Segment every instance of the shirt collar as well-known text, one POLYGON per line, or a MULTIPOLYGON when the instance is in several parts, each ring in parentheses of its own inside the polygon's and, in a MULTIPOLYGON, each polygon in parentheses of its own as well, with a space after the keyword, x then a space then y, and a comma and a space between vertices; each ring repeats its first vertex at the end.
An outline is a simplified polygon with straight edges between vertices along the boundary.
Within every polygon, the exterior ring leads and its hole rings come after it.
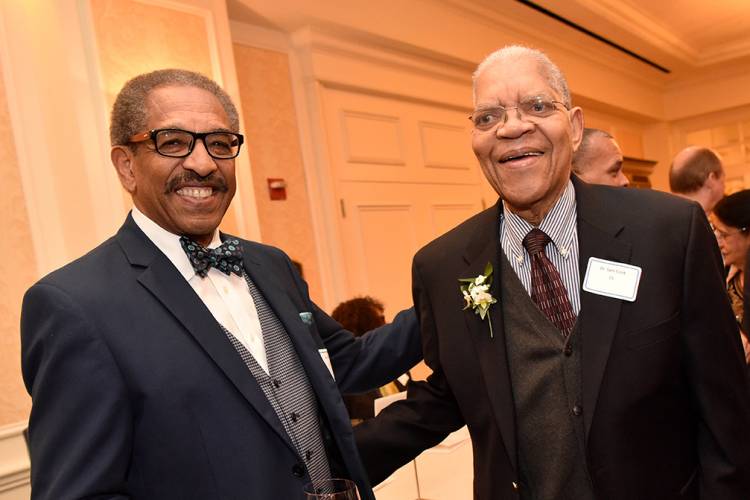
POLYGON ((726 283, 728 286, 731 282, 739 272, 740 270, 739 268, 733 265, 730 265, 726 278, 726 283))
MULTIPOLYGON (((565 257, 571 249, 573 240, 576 233, 575 228, 577 211, 574 186, 569 180, 563 193, 543 219, 538 227, 548 235, 560 254, 565 257)), ((503 199, 503 212, 504 222, 503 226, 504 238, 506 238, 514 255, 522 257, 524 255, 523 240, 526 235, 534 226, 508 209, 503 199)))
MULTIPOLYGON (((173 264, 184 278, 189 281, 196 275, 195 271, 180 243, 180 236, 166 230, 153 221, 134 206, 132 209, 132 216, 135 223, 156 246, 173 264)), ((216 229, 208 248, 214 248, 221 245, 220 232, 216 229)))

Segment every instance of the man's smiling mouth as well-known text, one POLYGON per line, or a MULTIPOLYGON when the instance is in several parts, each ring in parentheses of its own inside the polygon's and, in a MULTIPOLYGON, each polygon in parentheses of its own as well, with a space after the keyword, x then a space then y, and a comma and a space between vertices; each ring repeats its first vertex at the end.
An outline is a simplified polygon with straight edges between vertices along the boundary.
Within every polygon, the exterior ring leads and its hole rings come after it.
POLYGON ((541 156, 545 153, 537 150, 527 150, 525 151, 516 151, 510 152, 504 155, 499 158, 499 163, 504 163, 525 158, 532 157, 541 156))
POLYGON ((183 196, 201 199, 210 197, 214 191, 212 187, 184 187, 177 190, 176 193, 181 196, 183 196))

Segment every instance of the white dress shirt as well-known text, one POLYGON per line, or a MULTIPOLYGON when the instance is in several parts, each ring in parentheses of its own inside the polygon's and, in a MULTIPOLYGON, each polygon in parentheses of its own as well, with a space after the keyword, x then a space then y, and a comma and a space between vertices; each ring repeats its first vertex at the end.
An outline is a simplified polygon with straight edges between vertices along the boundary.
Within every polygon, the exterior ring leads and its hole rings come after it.
MULTIPOLYGON (((545 253, 558 271, 565 287, 574 313, 578 315, 581 307, 580 298, 579 252, 577 233, 577 209, 574 185, 569 181, 563 193, 544 218, 538 227, 551 238, 551 243, 546 246, 545 253)), ((500 222, 500 234, 501 246, 511 265, 527 292, 531 295, 531 260, 522 243, 523 239, 533 226, 504 206, 500 222)))
MULTIPOLYGON (((190 285, 217 321, 236 337, 251 354, 265 372, 269 373, 265 347, 258 314, 244 277, 233 274, 227 275, 211 267, 206 277, 202 278, 195 272, 179 241, 180 237, 164 229, 134 207, 131 212, 135 223, 171 262, 190 285)), ((215 248, 221 245, 218 229, 214 234, 208 248, 215 248)))

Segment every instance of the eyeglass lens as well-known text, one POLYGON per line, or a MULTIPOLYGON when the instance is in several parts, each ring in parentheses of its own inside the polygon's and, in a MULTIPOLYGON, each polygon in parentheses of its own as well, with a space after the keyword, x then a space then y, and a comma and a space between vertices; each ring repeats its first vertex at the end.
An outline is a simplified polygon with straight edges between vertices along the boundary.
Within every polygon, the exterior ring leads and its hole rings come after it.
POLYGON ((196 137, 202 137, 206 149, 210 156, 219 159, 227 159, 236 157, 239 153, 240 143, 236 134, 225 132, 216 132, 204 134, 193 134, 187 131, 172 129, 158 131, 154 139, 157 152, 165 156, 176 157, 183 157, 189 155, 193 148, 196 137))
POLYGON ((520 101, 517 106, 502 107, 501 106, 474 111, 470 118, 476 128, 480 130, 489 130, 499 123, 505 123, 509 110, 517 109, 523 117, 529 117, 544 118, 552 114, 555 110, 555 101, 537 97, 520 101))

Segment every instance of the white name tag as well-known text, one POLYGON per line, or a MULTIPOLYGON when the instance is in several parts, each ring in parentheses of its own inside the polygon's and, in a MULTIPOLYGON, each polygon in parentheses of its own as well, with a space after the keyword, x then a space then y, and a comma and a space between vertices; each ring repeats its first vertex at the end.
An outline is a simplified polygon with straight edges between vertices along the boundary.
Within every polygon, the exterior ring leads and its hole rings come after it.
POLYGON ((609 297, 630 301, 635 301, 642 271, 640 267, 622 263, 591 257, 588 262, 587 268, 583 284, 583 289, 588 292, 609 297))
POLYGON ((330 358, 329 354, 327 349, 319 349, 318 351, 323 361, 331 375, 334 380, 335 380, 335 378, 330 358))

